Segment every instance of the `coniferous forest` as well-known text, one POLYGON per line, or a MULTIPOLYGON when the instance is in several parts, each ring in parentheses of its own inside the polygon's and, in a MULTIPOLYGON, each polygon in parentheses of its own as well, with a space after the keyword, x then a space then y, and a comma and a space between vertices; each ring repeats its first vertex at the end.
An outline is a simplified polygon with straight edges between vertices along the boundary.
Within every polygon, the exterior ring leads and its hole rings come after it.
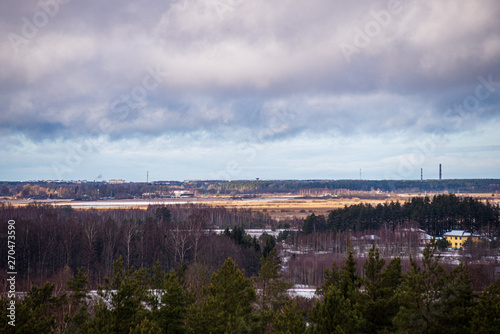
POLYGON ((461 264, 448 272, 440 265, 435 243, 431 243, 424 250, 421 260, 411 259, 411 269, 403 274, 399 257, 387 263, 379 257, 378 249, 373 245, 364 264, 364 277, 358 273, 352 249, 348 250, 341 267, 333 266, 324 271, 324 282, 317 290, 318 298, 312 302, 299 297, 291 298, 285 293, 291 285, 282 280, 278 270, 279 261, 274 250, 260 260, 260 269, 256 277, 248 278, 232 259, 228 258, 206 283, 189 281, 186 269, 181 267, 177 271, 164 272, 158 262, 152 268, 126 269, 122 256, 113 263, 113 274, 98 287, 96 300, 91 299, 88 287, 88 278, 80 267, 75 275, 69 273, 65 292, 57 291, 55 283, 48 282, 40 286, 34 285, 16 305, 16 327, 8 326, 8 301, 3 295, 0 300, 2 313, 0 325, 4 333, 264 333, 351 333, 404 332, 442 333, 450 330, 461 333, 497 333, 500 322, 500 280, 478 293, 473 290, 467 269, 461 264))
POLYGON ((431 234, 439 235, 454 228, 458 228, 470 231, 483 231, 491 236, 492 233, 498 233, 499 210, 497 206, 469 197, 461 198, 455 195, 436 195, 432 197, 414 197, 409 201, 402 204, 398 202, 391 202, 374 206, 370 204, 359 204, 346 206, 342 209, 332 210, 326 219, 313 226, 312 222, 306 221, 304 228, 304 233, 327 230, 339 231, 354 230, 352 231, 379 230, 385 223, 393 230, 398 225, 412 221, 417 222, 420 228, 431 234))
MULTIPOLYGON (((485 236, 484 245, 492 255, 498 252, 499 206, 453 195, 439 195, 432 198, 415 198, 405 203, 390 203, 378 206, 358 205, 331 211, 328 217, 311 215, 306 218, 279 222, 260 212, 194 205, 150 206, 146 209, 95 209, 79 210, 35 203, 24 207, 0 206, 1 221, 16 220, 16 258, 17 266, 16 327, 8 326, 7 259, 0 259, 2 286, 0 329, 7 333, 337 333, 413 332, 440 333, 448 331, 464 333, 496 333, 500 327, 500 281, 491 280, 479 285, 473 262, 451 265, 442 260, 439 244, 433 240, 420 252, 390 252, 394 244, 370 245, 364 252, 362 246, 349 242, 347 236, 356 233, 377 233, 382 230, 392 233, 411 223, 435 236, 451 228, 463 228, 485 236), (313 284, 317 289, 315 298, 292 297, 287 292, 294 284, 313 284), (291 228, 275 237, 265 234, 255 238, 245 233, 245 229, 266 226, 291 228), (325 246, 326 265, 308 261, 307 256, 314 256, 325 246), (283 249, 300 250, 284 263, 283 249)), ((5 239, 7 229, 4 223, 0 232, 5 239)))

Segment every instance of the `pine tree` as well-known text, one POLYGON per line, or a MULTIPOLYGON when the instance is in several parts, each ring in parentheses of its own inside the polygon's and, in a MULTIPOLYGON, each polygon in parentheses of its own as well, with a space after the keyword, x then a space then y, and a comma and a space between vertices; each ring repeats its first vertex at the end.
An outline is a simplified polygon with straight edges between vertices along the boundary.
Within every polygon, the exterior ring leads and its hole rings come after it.
POLYGON ((337 287, 331 285, 324 294, 322 301, 318 301, 311 312, 310 317, 311 322, 310 327, 312 333, 359 333, 365 331, 365 322, 361 314, 356 308, 351 300, 345 297, 341 290, 337 287))
POLYGON ((358 333, 365 330, 366 323, 358 309, 358 302, 361 296, 359 289, 361 285, 361 279, 357 272, 357 265, 352 246, 349 244, 347 255, 344 259, 341 269, 339 271, 334 263, 331 270, 325 270, 325 282, 317 292, 323 295, 323 300, 317 302, 311 313, 311 327, 313 333, 358 333))
POLYGON ((326 268, 324 272, 324 283, 316 290, 316 294, 323 296, 330 286, 334 286, 340 290, 345 298, 350 298, 354 300, 358 297, 362 281, 357 272, 357 263, 354 257, 354 251, 351 244, 349 245, 346 256, 343 261, 342 267, 339 269, 337 265, 334 262, 331 269, 326 268))
POLYGON ((434 240, 423 249, 422 267, 418 265, 415 260, 411 259, 412 268, 405 276, 401 287, 400 300, 402 304, 399 312, 393 322, 399 330, 403 331, 433 333, 440 333, 448 331, 463 332, 469 332, 469 315, 472 305, 473 296, 470 279, 464 265, 457 266, 449 275, 439 263, 439 256, 435 255, 437 245, 434 240))
POLYGON ((382 277, 382 285, 383 289, 386 289, 386 293, 393 294, 400 285, 402 281, 402 272, 401 259, 398 257, 391 259, 391 260, 383 272, 382 277))
POLYGON ((461 263, 453 269, 447 278, 446 286, 444 287, 441 301, 441 307, 438 320, 439 326, 442 330, 449 330, 457 333, 470 331, 470 323, 472 310, 474 306, 474 295, 471 283, 472 282, 468 271, 462 263, 461 263))
POLYGON ((262 328, 267 328, 273 317, 275 312, 279 312, 288 299, 287 290, 293 285, 282 280, 281 279, 282 275, 278 272, 279 270, 280 261, 276 256, 276 249, 273 249, 266 258, 263 256, 260 261, 260 270, 258 276, 255 280, 256 286, 259 292, 258 295, 257 302, 259 306, 262 326, 262 328))
POLYGON ((136 325, 133 329, 131 328, 129 333, 132 334, 153 334, 172 333, 178 333, 176 332, 168 332, 170 331, 162 332, 162 331, 155 321, 151 321, 147 317, 143 318, 141 322, 136 325))
POLYGON ((82 333, 84 327, 90 320, 90 315, 88 309, 89 292, 87 287, 88 283, 88 278, 84 273, 82 268, 78 268, 76 276, 71 279, 67 282, 68 288, 70 289, 71 293, 68 299, 69 303, 69 311, 65 320, 66 324, 65 333, 82 333))
POLYGON ((271 333, 290 334, 301 334, 306 332, 306 322, 303 313, 299 308, 298 302, 295 300, 290 300, 286 303, 285 303, 281 310, 274 313, 271 330, 271 333))
POLYGON ((263 239, 265 240, 264 245, 262 251, 262 255, 264 258, 266 257, 275 249, 276 241, 275 237, 264 232, 260 238, 261 240, 263 239))
POLYGON ((196 333, 223 333, 246 332, 251 326, 252 304, 256 298, 255 290, 251 284, 249 279, 245 278, 243 273, 234 262, 232 259, 228 258, 224 263, 219 271, 215 272, 212 276, 210 286, 204 292, 204 296, 203 300, 192 308, 189 317, 189 324, 192 330, 196 333))
POLYGON ((164 333, 183 333, 187 331, 186 323, 188 308, 192 301, 192 298, 184 290, 180 282, 179 276, 177 272, 164 273, 161 269, 158 261, 153 269, 153 274, 150 279, 150 286, 153 291, 152 295, 148 302, 151 308, 152 314, 152 319, 164 333))
POLYGON ((364 263, 365 275, 364 281, 365 291, 360 301, 360 310, 367 322, 367 327, 370 332, 385 330, 389 330, 392 326, 392 320, 398 310, 398 305, 395 296, 395 292, 401 281, 401 265, 399 257, 392 259, 386 269, 382 270, 385 263, 385 260, 379 258, 379 250, 373 245, 369 252, 369 259, 364 263))
POLYGON ((313 212, 312 214, 306 217, 303 224, 302 229, 303 233, 307 235, 308 234, 319 232, 323 231, 325 229, 326 225, 325 217, 321 215, 317 217, 313 212))
POLYGON ((16 321, 15 332, 18 333, 34 334, 41 333, 49 333, 55 331, 57 326, 56 315, 60 309, 63 302, 67 296, 63 295, 58 297, 53 296, 54 289, 54 285, 47 282, 41 287, 33 286, 21 303, 17 302, 18 304, 16 311, 16 321))
POLYGON ((16 327, 14 326, 9 325, 8 322, 13 321, 15 321, 15 316, 14 314, 12 315, 14 318, 9 318, 10 312, 11 311, 7 308, 11 306, 10 301, 6 294, 1 294, 0 297, 0 332, 5 333, 15 333, 16 327))
POLYGON ((156 209, 155 214, 155 216, 158 220, 163 221, 169 223, 171 222, 171 214, 170 210, 166 207, 163 206, 156 209))
POLYGON ((433 333, 436 329, 436 321, 438 308, 438 304, 441 298, 441 292, 445 282, 445 272, 443 267, 439 265, 439 258, 434 256, 437 244, 431 243, 424 248, 421 268, 412 257, 411 260, 411 268, 405 276, 402 284, 400 297, 402 305, 400 310, 394 320, 396 327, 403 331, 433 333))
POLYGON ((319 287, 317 288, 316 293, 318 295, 322 295, 327 291, 330 286, 339 286, 341 280, 340 271, 336 263, 333 263, 331 269, 327 267, 324 271, 324 280, 323 284, 319 287))
POLYGON ((361 278, 357 272, 357 263, 354 257, 354 251, 352 245, 349 245, 347 252, 347 255, 344 260, 340 272, 340 290, 345 298, 349 298, 355 300, 359 293, 359 289, 361 286, 361 278))
POLYGON ((485 289, 479 297, 479 300, 473 311, 473 314, 471 322, 471 328, 473 333, 486 334, 493 334, 499 332, 500 324, 500 280, 498 280, 485 289))
POLYGON ((364 264, 364 268, 365 276, 363 280, 365 288, 364 294, 362 295, 360 309, 364 317, 367 321, 367 326, 369 326, 370 330, 374 332, 380 325, 380 320, 382 320, 380 316, 381 310, 385 305, 385 300, 382 296, 382 270, 385 264, 385 260, 379 258, 379 250, 373 245, 369 252, 369 258, 364 264))
POLYGON ((98 293, 101 298, 95 307, 95 316, 89 327, 89 332, 104 333, 127 333, 141 323, 148 312, 145 310, 143 302, 148 301, 147 270, 143 269, 136 271, 132 268, 126 271, 124 269, 124 264, 121 257, 113 263, 113 277, 111 280, 105 276, 105 286, 98 289, 98 293))
POLYGON ((368 295, 370 300, 374 302, 380 298, 381 291, 382 277, 382 270, 385 264, 385 260, 380 258, 378 247, 377 249, 374 243, 369 251, 369 256, 363 267, 365 272, 365 276, 363 280, 365 287, 366 294, 368 295))

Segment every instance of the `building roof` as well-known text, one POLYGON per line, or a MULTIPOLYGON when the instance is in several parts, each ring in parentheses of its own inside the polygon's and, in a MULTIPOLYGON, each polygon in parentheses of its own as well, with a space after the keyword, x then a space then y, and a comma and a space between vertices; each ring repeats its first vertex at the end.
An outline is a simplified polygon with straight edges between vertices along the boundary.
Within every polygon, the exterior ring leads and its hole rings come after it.
POLYGON ((364 235, 359 238, 361 240, 380 240, 381 238, 375 235, 364 235))
POLYGON ((410 228, 406 227, 404 228, 400 228, 395 230, 398 232, 412 232, 425 233, 425 230, 418 228, 408 227, 410 228))
POLYGON ((452 230, 447 232, 442 235, 445 237, 468 237, 472 236, 472 233, 459 229, 454 229, 452 230))
POLYGON ((433 237, 432 236, 425 233, 420 233, 419 235, 419 239, 424 240, 432 240, 433 237))

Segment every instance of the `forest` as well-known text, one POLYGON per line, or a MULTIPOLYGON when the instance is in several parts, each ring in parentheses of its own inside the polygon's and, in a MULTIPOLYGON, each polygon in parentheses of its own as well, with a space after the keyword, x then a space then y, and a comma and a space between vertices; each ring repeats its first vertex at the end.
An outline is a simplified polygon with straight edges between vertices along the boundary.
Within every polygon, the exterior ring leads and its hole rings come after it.
MULTIPOLYGON (((230 209, 193 204, 187 205, 150 206, 146 209, 89 209, 83 210, 37 203, 24 206, 0 205, 1 221, 16 220, 16 244, 21 284, 39 284, 56 276, 68 267, 72 269, 83 267, 93 289, 112 271, 112 264, 119 256, 123 258, 126 268, 151 268, 157 260, 167 270, 194 263, 203 264, 211 274, 230 256, 250 276, 257 274, 260 256, 267 254, 277 243, 303 255, 327 251, 343 255, 347 248, 347 241, 354 237, 360 237, 367 231, 386 243, 381 249, 387 258, 406 252, 405 247, 418 245, 418 240, 398 239, 397 229, 407 226, 419 227, 431 235, 438 235, 453 228, 460 228, 483 235, 487 248, 498 248, 500 239, 499 207, 467 197, 463 198, 453 195, 437 195, 433 197, 413 198, 406 203, 392 202, 382 205, 359 204, 330 211, 328 217, 312 214, 304 219, 293 219, 278 222, 264 213, 247 209, 230 209), (257 239, 245 234, 245 229, 266 227, 271 228, 285 227, 302 232, 287 231, 275 238, 266 234, 257 239), (228 230, 221 235, 211 231, 216 228, 228 230)), ((6 238, 6 224, 2 224, 0 231, 2 238, 6 238)), ((6 268, 8 259, 1 257, 0 268, 6 268)), ((292 263, 297 262, 301 256, 294 256, 292 263)), ((300 280, 293 279, 296 284, 306 284, 300 280)))
MULTIPOLYGON (((262 227, 269 223, 270 218, 261 213, 248 210, 230 210, 220 207, 208 207, 197 205, 150 206, 147 210, 135 209, 101 209, 79 210, 67 206, 63 207, 35 203, 22 207, 16 207, 9 205, 0 205, 0 219, 6 222, 11 219, 16 222, 16 249, 20 284, 25 281, 28 286, 32 284, 54 279, 68 267, 72 269, 83 267, 93 287, 102 282, 103 278, 111 273, 113 261, 122 255, 126 270, 133 266, 138 269, 151 268, 158 260, 167 271, 191 263, 204 264, 209 274, 219 267, 230 256, 250 275, 257 273, 261 250, 265 248, 266 240, 252 240, 253 246, 235 242, 229 237, 212 233, 210 229, 229 226, 262 227)), ((7 234, 7 224, 2 224, 0 233, 5 242, 7 234)), ((0 257, 0 268, 7 268, 7 258, 0 257)))
MULTIPOLYGON (((312 214, 304 219, 274 220, 265 213, 244 209, 230 209, 194 204, 184 205, 150 206, 146 209, 79 209, 35 203, 24 206, 0 204, 0 221, 14 220, 16 225, 17 307, 18 333, 166 333, 173 332, 202 333, 217 332, 240 333, 333 333, 413 332, 422 329, 429 333, 440 333, 446 326, 461 332, 487 332, 499 324, 500 284, 495 278, 495 264, 483 263, 484 259, 498 253, 499 229, 499 206, 469 198, 452 195, 437 195, 432 197, 414 198, 405 203, 393 202, 378 206, 356 205, 330 211, 327 217, 312 214), (457 226, 485 236, 481 245, 468 245, 462 253, 462 264, 457 266, 442 258, 437 243, 432 242, 421 252, 418 227, 433 235, 457 226), (317 298, 290 297, 286 292, 294 283, 318 287, 317 298), (264 228, 286 228, 275 237, 266 233, 252 238, 245 229, 264 228), (225 231, 215 234, 215 228, 225 231)), ((2 257, 0 263, 2 313, 6 311, 7 259, 2 257)), ((7 243, 7 224, 1 224, 0 235, 3 245, 7 243)), ((0 320, 0 327, 10 331, 6 312, 0 320)))
POLYGON ((221 180, 189 181, 130 182, 119 184, 113 184, 102 181, 79 181, 69 182, 49 181, 3 182, 0 187, 0 196, 15 198, 50 199, 73 199, 84 200, 106 198, 124 199, 129 198, 172 196, 174 190, 187 190, 199 196, 230 195, 237 196, 241 195, 278 194, 304 194, 324 192, 345 196, 352 192, 375 192, 388 194, 392 192, 401 193, 409 193, 442 192, 447 191, 455 193, 459 192, 490 193, 494 200, 500 190, 500 179, 451 179, 447 180, 307 180, 255 180, 225 181, 221 180))
POLYGON ((363 265, 364 274, 360 276, 352 248, 348 249, 341 266, 333 265, 324 272, 324 282, 316 291, 318 298, 309 300, 299 297, 291 298, 287 293, 290 284, 281 279, 276 249, 261 257, 259 273, 251 278, 247 278, 237 264, 229 257, 205 282, 203 275, 187 278, 185 266, 166 272, 158 262, 152 268, 126 269, 122 256, 113 262, 112 275, 104 278, 103 284, 98 286, 96 297, 88 288, 88 278, 81 267, 75 274, 67 273, 64 289, 58 289, 55 283, 47 282, 40 286, 33 285, 24 297, 16 302, 15 327, 9 324, 8 299, 0 296, 0 327, 4 333, 240 333, 433 333, 455 332, 462 333, 497 333, 500 323, 500 280, 479 292, 473 290, 467 269, 461 264, 450 270, 444 269, 436 252, 436 242, 426 245, 421 259, 411 258, 411 268, 403 273, 399 257, 395 257, 388 262, 380 258, 378 250, 373 244, 363 265))
POLYGON ((488 237, 500 237, 500 232, 498 224, 500 211, 498 205, 494 205, 469 197, 460 197, 453 194, 443 194, 430 197, 414 197, 405 203, 395 202, 380 204, 374 206, 370 204, 358 204, 331 211, 327 217, 311 215, 304 221, 303 232, 306 234, 328 230, 339 231, 349 230, 353 231, 376 230, 380 229, 386 223, 392 231, 399 225, 413 221, 418 223, 419 227, 432 235, 440 235, 454 228, 459 228, 467 231, 482 232, 486 233, 488 237))

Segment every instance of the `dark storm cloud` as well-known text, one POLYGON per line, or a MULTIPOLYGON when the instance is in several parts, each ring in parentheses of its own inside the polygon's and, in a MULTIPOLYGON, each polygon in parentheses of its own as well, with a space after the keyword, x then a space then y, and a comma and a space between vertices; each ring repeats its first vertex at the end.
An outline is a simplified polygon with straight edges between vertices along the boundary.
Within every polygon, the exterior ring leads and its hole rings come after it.
POLYGON ((177 1, 43 1, 2 2, 0 27, 4 37, 0 43, 0 128, 3 133, 20 132, 33 139, 99 135, 117 137, 207 131, 217 136, 246 139, 258 136, 263 140, 290 137, 302 132, 333 131, 340 134, 381 133, 404 129, 415 132, 466 131, 480 123, 499 118, 500 66, 500 7, 497 1, 367 1, 357 2, 318 0, 305 2, 217 0, 177 1))

